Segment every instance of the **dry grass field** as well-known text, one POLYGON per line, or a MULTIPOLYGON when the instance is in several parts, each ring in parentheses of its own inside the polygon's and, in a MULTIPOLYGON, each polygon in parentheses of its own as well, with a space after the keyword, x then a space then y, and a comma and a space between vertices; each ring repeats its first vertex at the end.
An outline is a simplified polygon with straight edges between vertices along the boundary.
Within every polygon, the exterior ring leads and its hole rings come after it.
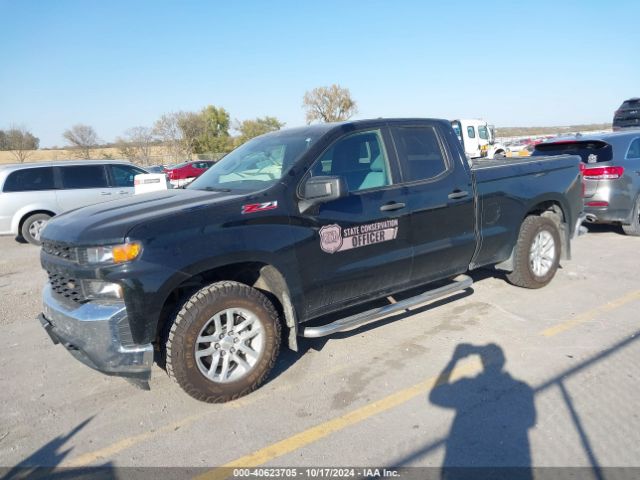
MULTIPOLYGON (((79 159, 76 150, 68 149, 39 149, 31 152, 26 162, 56 161, 67 160, 75 160, 79 159)), ((92 149, 91 159, 120 159, 124 158, 118 148, 113 147, 111 148, 100 148, 92 149)), ((164 147, 152 147, 152 164, 157 163, 161 164, 170 163, 164 147)), ((18 163, 17 159, 8 151, 0 151, 0 164, 13 163, 18 163)))

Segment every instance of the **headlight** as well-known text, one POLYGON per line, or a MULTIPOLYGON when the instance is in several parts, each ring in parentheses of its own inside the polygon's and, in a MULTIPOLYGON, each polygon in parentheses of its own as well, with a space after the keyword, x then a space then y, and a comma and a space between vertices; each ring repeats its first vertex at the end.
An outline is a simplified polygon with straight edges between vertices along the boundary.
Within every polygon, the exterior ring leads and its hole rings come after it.
POLYGON ((142 251, 142 246, 138 241, 124 244, 111 246, 90 247, 86 249, 86 261, 90 264, 98 264, 121 263, 131 261, 138 257, 142 251))
POLYGON ((123 297, 122 289, 120 285, 115 283, 100 281, 102 280, 85 280, 87 279, 81 281, 82 288, 85 298, 90 299, 122 299, 123 297))

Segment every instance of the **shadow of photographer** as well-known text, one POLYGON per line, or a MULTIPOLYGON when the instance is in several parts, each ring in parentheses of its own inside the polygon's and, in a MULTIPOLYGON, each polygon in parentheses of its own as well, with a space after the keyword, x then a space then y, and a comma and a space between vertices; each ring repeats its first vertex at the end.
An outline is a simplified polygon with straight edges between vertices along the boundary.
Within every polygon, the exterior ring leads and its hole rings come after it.
POLYGON ((497 345, 476 346, 468 344, 458 344, 451 359, 439 376, 429 396, 431 403, 445 408, 454 409, 456 413, 446 443, 446 452, 440 477, 447 479, 471 478, 478 479, 490 478, 533 479, 531 468, 531 455, 528 430, 534 426, 536 419, 533 389, 527 384, 512 377, 504 368, 506 360, 502 349, 497 345), (457 364, 462 358, 479 355, 483 368, 482 372, 471 378, 452 379, 452 375, 457 364))

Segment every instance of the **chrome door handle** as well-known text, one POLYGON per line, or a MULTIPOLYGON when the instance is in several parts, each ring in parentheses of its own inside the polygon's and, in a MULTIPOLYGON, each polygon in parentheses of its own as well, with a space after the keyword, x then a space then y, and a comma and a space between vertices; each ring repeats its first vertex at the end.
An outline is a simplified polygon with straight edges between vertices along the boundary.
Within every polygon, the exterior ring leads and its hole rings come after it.
POLYGON ((118 193, 122 195, 125 195, 129 193, 130 192, 124 191, 119 191, 118 193))
POLYGON ((393 202, 380 206, 380 211, 384 212, 389 211, 393 211, 401 209, 406 207, 406 203, 397 202, 393 202))
POLYGON ((448 197, 450 199, 459 199, 467 197, 470 194, 466 191, 462 191, 458 190, 449 194, 448 197))
POLYGON ((112 195, 111 192, 101 192, 101 195, 104 196, 108 196, 112 195))

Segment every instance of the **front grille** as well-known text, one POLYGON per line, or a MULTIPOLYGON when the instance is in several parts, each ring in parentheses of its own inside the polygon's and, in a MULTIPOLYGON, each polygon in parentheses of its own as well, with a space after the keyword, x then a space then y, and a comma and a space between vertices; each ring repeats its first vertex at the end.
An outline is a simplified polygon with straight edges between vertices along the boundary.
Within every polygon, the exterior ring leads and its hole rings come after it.
POLYGON ((65 276, 61 274, 48 271, 49 282, 54 293, 57 297, 64 301, 71 301, 77 303, 81 303, 86 301, 82 292, 80 281, 65 276))
POLYGON ((45 253, 67 260, 72 261, 77 261, 77 250, 74 248, 61 243, 48 241, 42 241, 42 248, 45 253))

